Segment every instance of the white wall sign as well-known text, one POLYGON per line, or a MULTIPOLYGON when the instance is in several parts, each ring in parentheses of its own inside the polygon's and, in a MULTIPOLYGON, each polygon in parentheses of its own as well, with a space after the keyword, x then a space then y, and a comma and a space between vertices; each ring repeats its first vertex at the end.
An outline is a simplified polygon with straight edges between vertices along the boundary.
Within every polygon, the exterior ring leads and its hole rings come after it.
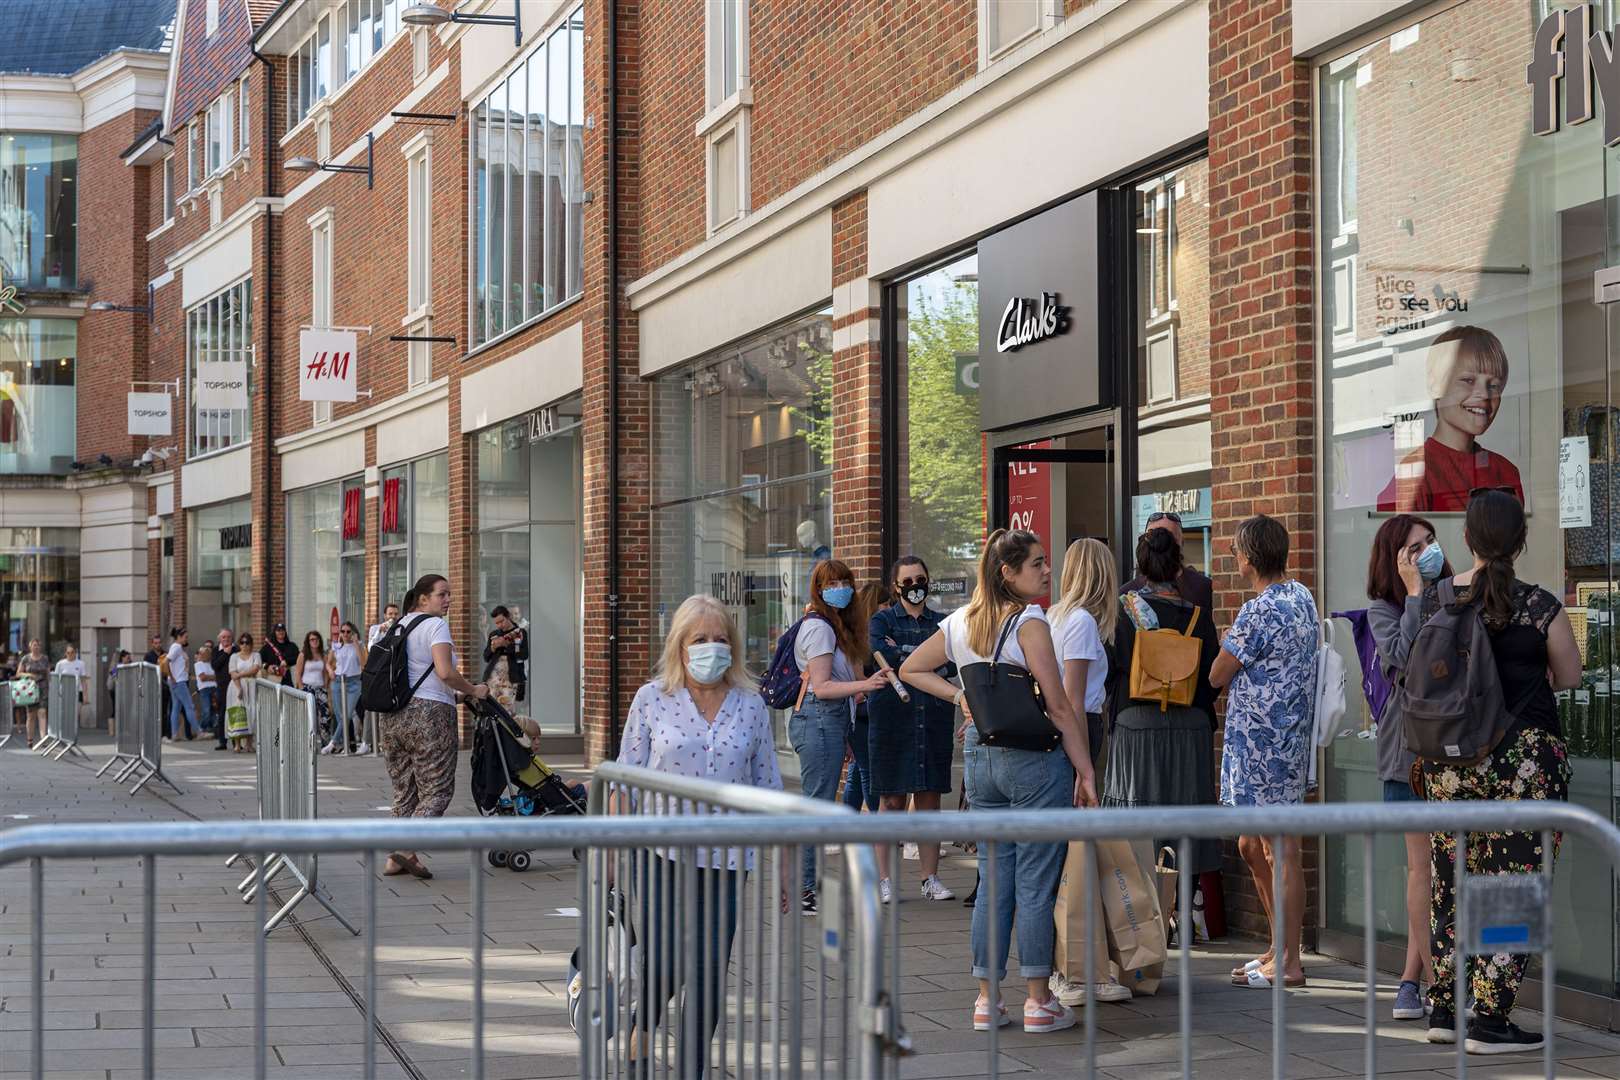
POLYGON ((355 402, 357 395, 357 373, 356 368, 357 334, 353 331, 314 330, 304 329, 300 336, 299 396, 301 401, 355 402))
POLYGON ((170 436, 172 432, 171 395, 165 392, 129 392, 128 397, 128 435, 170 436))
POLYGON ((247 365, 245 361, 198 362, 192 391, 194 407, 205 410, 246 410, 250 406, 247 382, 247 365))
POLYGON ((1589 441, 1587 436, 1564 437, 1560 442, 1558 482, 1559 506, 1559 522, 1561 528, 1584 528, 1592 525, 1590 478, 1591 467, 1589 441))

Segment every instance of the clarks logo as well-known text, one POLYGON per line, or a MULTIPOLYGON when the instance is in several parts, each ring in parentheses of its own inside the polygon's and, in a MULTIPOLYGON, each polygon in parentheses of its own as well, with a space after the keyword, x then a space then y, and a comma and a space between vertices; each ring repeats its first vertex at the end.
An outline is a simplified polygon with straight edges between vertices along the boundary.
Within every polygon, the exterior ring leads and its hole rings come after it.
POLYGON ((1009 300, 1000 321, 996 345, 998 352, 1012 352, 1027 344, 1064 333, 1068 330, 1068 317, 1069 307, 1058 303, 1058 294, 1054 292, 1043 292, 1039 300, 1015 296, 1009 300))
POLYGON ((1615 55, 1611 31, 1593 30, 1591 6, 1585 5, 1553 11, 1540 23, 1535 36, 1532 61, 1526 67, 1526 80, 1532 91, 1532 132, 1543 136, 1559 131, 1561 120, 1573 126, 1595 118, 1597 97, 1605 104, 1603 138, 1605 146, 1620 143, 1620 58, 1615 55), (1563 84, 1563 117, 1559 113, 1559 83, 1563 84))

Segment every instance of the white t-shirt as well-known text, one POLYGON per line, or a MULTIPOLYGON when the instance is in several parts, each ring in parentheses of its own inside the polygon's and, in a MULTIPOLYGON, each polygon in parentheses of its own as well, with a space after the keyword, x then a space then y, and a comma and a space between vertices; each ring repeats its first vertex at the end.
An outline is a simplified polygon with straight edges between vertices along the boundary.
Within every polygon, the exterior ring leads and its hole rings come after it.
POLYGON ((795 641, 795 660, 801 672, 807 671, 810 659, 832 654, 831 681, 854 682, 853 666, 847 656, 837 646, 836 634, 831 624, 818 617, 804 619, 795 641))
POLYGON ((206 662, 199 662, 196 666, 195 672, 198 689, 205 687, 214 687, 216 683, 216 677, 210 664, 206 662))
POLYGON ((317 657, 303 659, 302 686, 317 688, 324 687, 326 683, 325 656, 315 656, 317 657))
POLYGON ((392 621, 388 621, 374 624, 369 628, 367 644, 368 649, 373 646, 385 635, 392 625, 392 621))
POLYGON ((171 681, 178 683, 184 683, 190 680, 189 662, 186 649, 176 640, 171 645, 167 653, 171 681))
POLYGON ((1052 632, 1060 666, 1070 660, 1088 660, 1084 710, 1088 713, 1101 713, 1106 697, 1106 682, 1109 669, 1105 651, 1094 616, 1084 608, 1075 608, 1066 614, 1062 622, 1053 625, 1052 632))
POLYGON ((408 680, 412 686, 427 673, 413 697, 455 705, 455 698, 453 693, 432 669, 433 665, 432 647, 437 643, 451 646, 451 665, 459 666, 447 621, 442 617, 413 613, 402 617, 401 624, 410 629, 420 620, 427 619, 427 624, 416 629, 407 638, 408 680))
MULTIPOLYGON (((955 610, 948 614, 940 626, 944 636, 947 658, 960 667, 968 664, 990 662, 991 655, 975 653, 968 645, 966 627, 966 607, 955 610)), ((1015 626, 1002 649, 1000 660, 1028 670, 1028 665, 1018 638, 1019 632, 1024 624, 1030 620, 1047 621, 1044 610, 1038 605, 1030 604, 1018 615, 1015 626)), ((998 626, 997 632, 998 636, 1002 627, 998 626)))
POLYGON ((332 652, 335 662, 335 674, 339 677, 357 677, 361 674, 358 645, 343 643, 333 645, 332 652))
POLYGON ((56 663, 54 670, 57 674, 73 674, 83 679, 86 675, 84 662, 81 657, 71 660, 63 658, 56 663))

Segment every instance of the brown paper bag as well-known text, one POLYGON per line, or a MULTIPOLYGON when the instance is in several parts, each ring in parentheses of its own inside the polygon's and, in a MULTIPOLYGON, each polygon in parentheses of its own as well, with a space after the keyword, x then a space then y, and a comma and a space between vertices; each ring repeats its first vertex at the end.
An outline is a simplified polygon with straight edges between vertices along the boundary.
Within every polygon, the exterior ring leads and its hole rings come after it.
MULTIPOLYGON (((1054 913, 1056 940, 1053 968, 1074 983, 1085 981, 1086 929, 1086 863, 1092 860, 1090 845, 1075 840, 1069 844, 1060 878, 1054 913)), ((1107 981, 1111 976, 1105 929, 1106 914, 1100 899, 1093 903, 1091 930, 1094 981, 1107 981)), ((1098 890, 1100 879, 1093 864, 1090 881, 1092 891, 1098 890)))
POLYGON ((1156 992, 1158 980, 1153 968, 1161 968, 1167 956, 1167 941, 1157 890, 1148 869, 1153 865, 1151 845, 1144 842, 1111 840, 1098 842, 1095 847, 1102 884, 1102 894, 1106 915, 1105 922, 1110 958, 1118 967, 1122 983, 1137 993, 1150 994, 1156 992))
POLYGON ((1158 898, 1161 914, 1167 925, 1175 920, 1177 913, 1177 886, 1179 874, 1175 866, 1175 851, 1166 845, 1160 849, 1154 867, 1158 898))

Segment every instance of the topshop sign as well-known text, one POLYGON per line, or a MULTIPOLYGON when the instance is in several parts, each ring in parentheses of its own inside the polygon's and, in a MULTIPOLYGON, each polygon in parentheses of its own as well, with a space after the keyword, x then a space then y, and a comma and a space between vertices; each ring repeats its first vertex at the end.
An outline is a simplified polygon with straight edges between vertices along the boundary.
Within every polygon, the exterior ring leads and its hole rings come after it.
POLYGON ((1575 7, 1551 11, 1536 30, 1531 61, 1526 68, 1526 81, 1532 90, 1532 130, 1537 136, 1558 132, 1562 122, 1573 126, 1594 119, 1599 98, 1604 102, 1603 141, 1606 146, 1620 143, 1620 57, 1615 53, 1612 31, 1594 30, 1592 8, 1585 3, 1575 7), (1563 109, 1560 117, 1560 83, 1563 89, 1563 109))

